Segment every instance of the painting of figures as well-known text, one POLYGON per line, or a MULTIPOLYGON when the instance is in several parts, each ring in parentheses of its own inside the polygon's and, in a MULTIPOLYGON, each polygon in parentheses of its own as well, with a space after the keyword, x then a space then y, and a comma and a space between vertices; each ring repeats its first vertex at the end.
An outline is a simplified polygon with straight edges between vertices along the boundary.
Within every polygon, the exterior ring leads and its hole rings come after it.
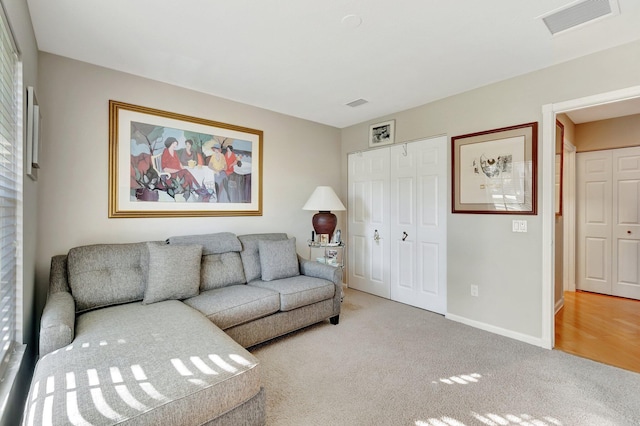
POLYGON ((112 186, 110 193, 110 217, 153 217, 219 215, 255 215, 261 212, 261 173, 260 160, 262 137, 261 131, 239 127, 111 101, 110 124, 110 182, 112 186))

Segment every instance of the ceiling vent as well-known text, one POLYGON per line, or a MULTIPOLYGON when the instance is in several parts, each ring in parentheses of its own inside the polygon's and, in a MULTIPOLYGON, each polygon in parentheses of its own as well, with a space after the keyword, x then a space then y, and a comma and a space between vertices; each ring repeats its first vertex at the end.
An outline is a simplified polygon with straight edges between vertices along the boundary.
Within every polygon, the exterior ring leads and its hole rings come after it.
POLYGON ((368 103, 368 101, 364 99, 360 98, 360 99, 355 100, 346 104, 347 105, 354 108, 362 105, 368 103))
POLYGON ((554 35, 599 19, 619 14, 619 9, 617 4, 617 0, 583 0, 562 9, 554 11, 547 15, 541 18, 553 36, 554 35))

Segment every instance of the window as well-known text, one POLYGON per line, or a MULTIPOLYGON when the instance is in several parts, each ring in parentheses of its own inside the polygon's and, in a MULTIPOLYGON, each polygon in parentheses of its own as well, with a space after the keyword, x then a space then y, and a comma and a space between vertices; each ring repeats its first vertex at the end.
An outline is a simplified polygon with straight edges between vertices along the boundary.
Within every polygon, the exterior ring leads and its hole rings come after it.
POLYGON ((17 270, 19 239, 19 209, 21 205, 22 179, 22 132, 21 128, 22 90, 18 53, 5 16, 0 7, 0 207, 0 361, 0 377, 3 377, 8 358, 16 341, 17 317, 16 301, 18 277, 17 270))

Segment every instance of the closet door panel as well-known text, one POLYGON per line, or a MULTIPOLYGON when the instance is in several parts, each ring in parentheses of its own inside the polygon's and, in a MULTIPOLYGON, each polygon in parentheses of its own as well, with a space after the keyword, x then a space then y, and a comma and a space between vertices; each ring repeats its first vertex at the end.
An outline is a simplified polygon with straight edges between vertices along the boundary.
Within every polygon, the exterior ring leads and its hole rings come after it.
POLYGON ((640 210, 640 147, 613 149, 613 180, 614 184, 613 199, 613 221, 612 228, 613 248, 612 284, 611 295, 640 299, 640 210))
POLYGON ((577 266, 576 289, 608 294, 611 292, 611 264, 612 182, 612 153, 608 151, 597 151, 577 154, 578 206, 577 229, 577 266))
POLYGON ((578 207, 577 220, 578 229, 577 250, 578 270, 576 280, 576 289, 630 298, 640 299, 640 147, 627 148, 577 154, 578 207))
POLYGON ((392 237, 391 294, 392 299, 438 313, 446 313, 446 224, 447 140, 445 136, 393 146, 391 150, 391 161, 390 178, 392 191, 391 196, 391 233, 392 237))
POLYGON ((347 260, 348 286, 383 297, 389 298, 389 274, 390 254, 388 234, 389 220, 389 156, 388 149, 379 149, 371 151, 350 154, 348 158, 348 234, 347 247, 348 253, 347 260))

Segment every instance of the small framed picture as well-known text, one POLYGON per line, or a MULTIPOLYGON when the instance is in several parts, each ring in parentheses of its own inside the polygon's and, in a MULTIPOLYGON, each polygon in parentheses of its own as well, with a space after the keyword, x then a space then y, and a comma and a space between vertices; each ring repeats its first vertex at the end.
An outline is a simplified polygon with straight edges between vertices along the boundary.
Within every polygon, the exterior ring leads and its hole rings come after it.
POLYGON ((319 240, 320 244, 325 245, 329 243, 329 234, 319 234, 319 240))
POLYGON ((395 120, 391 120, 375 124, 370 126, 369 135, 369 147, 374 147, 392 144, 394 143, 395 125, 395 120))
POLYGON ((327 250, 327 257, 330 258, 337 258, 338 252, 338 251, 334 249, 329 249, 331 250, 327 250))

